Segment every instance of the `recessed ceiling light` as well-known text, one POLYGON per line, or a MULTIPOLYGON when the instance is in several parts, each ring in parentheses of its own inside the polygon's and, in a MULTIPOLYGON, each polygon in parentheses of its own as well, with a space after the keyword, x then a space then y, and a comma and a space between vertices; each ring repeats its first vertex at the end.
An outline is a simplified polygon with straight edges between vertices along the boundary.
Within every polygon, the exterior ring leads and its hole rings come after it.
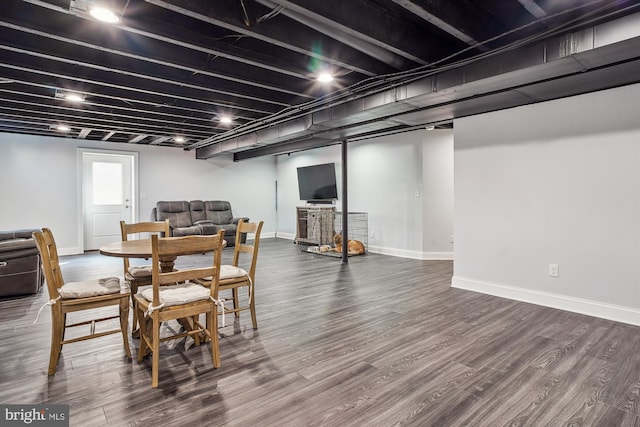
POLYGON ((232 122, 232 121, 231 117, 227 116, 222 116, 219 118, 219 122, 222 124, 231 124, 232 122))
POLYGON ((334 78, 331 74, 327 72, 323 72, 318 75, 317 80, 322 83, 326 83, 330 82, 334 80, 334 78))
POLYGON ((90 10, 90 14, 96 19, 108 23, 118 23, 121 19, 111 10, 106 8, 100 7, 95 7, 90 10))
POLYGON ((59 131, 64 132, 68 132, 72 129, 66 125, 59 125, 55 128, 59 131))
POLYGON ((68 93, 63 97, 67 100, 73 102, 84 102, 84 96, 81 95, 76 93, 68 93))
POLYGON ((174 138, 174 141, 177 143, 184 143, 186 141, 184 137, 180 136, 178 136, 174 138))

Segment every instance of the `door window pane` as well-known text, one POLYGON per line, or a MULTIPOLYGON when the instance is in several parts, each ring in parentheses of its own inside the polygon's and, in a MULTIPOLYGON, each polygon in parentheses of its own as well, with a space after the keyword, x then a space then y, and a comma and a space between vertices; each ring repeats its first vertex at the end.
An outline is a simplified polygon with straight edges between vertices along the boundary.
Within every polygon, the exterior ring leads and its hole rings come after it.
POLYGON ((123 165, 118 163, 94 162, 92 171, 93 175, 93 186, 94 204, 99 205, 116 205, 123 204, 123 165))

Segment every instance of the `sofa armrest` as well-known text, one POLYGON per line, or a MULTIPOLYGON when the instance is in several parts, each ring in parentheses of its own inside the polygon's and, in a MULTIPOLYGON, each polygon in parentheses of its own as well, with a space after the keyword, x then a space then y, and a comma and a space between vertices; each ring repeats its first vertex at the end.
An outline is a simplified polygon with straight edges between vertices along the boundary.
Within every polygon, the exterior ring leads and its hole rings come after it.
POLYGON ((245 222, 249 222, 249 218, 247 217, 240 217, 236 218, 232 218, 231 224, 237 225, 241 218, 245 222))
POLYGON ((150 219, 151 222, 156 222, 157 220, 157 211, 156 207, 153 207, 151 212, 150 219))

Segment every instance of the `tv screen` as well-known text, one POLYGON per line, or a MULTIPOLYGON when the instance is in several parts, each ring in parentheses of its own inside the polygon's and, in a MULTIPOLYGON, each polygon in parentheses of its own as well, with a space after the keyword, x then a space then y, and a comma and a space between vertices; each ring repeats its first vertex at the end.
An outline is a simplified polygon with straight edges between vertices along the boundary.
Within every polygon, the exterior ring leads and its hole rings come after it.
POLYGON ((322 164, 297 168, 299 192, 300 200, 311 201, 322 201, 333 200, 338 198, 335 169, 334 163, 322 164))

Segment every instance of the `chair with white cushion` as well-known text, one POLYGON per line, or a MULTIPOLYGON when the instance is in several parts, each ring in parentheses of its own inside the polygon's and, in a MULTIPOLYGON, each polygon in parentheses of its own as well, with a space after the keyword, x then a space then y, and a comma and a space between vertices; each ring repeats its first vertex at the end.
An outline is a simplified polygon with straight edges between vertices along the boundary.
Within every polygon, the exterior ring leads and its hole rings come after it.
MULTIPOLYGON (((149 233, 154 234, 163 233, 161 237, 168 237, 170 234, 170 225, 168 220, 163 221, 133 223, 128 224, 120 220, 121 234, 122 241, 128 241, 130 235, 138 235, 139 238, 141 233, 149 233)), ((131 291, 133 304, 133 296, 137 293, 139 286, 147 286, 151 285, 151 281, 152 269, 151 265, 131 266, 129 258, 123 258, 124 270, 124 278, 129 284, 131 291)), ((137 314, 136 310, 133 310, 132 332, 135 337, 138 333, 136 329, 138 325, 137 314)))
POLYGON ((191 236, 160 238, 156 235, 151 235, 152 247, 152 286, 137 293, 134 298, 140 324, 140 345, 138 357, 140 363, 149 349, 152 353, 152 388, 158 387, 159 379, 159 366, 160 342, 190 336, 199 346, 201 338, 210 339, 213 366, 217 368, 221 365, 218 347, 217 320, 218 289, 224 230, 220 230, 216 235, 202 236, 195 235, 191 236), (178 271, 162 272, 159 261, 161 257, 177 257, 194 254, 212 253, 211 263, 204 267, 186 268, 178 271), (162 321, 179 320, 185 328, 185 332, 161 337, 160 328, 162 321), (209 288, 194 282, 197 278, 209 276, 213 279, 209 288), (199 323, 200 314, 206 314, 206 324, 199 323))
MULTIPOLYGON (((220 271, 220 277, 219 292, 229 290, 233 293, 230 299, 233 304, 232 308, 225 306, 224 313, 235 313, 236 317, 239 317, 240 311, 250 310, 254 330, 258 328, 255 307, 255 276, 261 232, 263 225, 263 220, 257 223, 245 222, 242 219, 238 222, 233 256, 231 265, 222 265, 220 271), (246 287, 248 292, 247 301, 247 305, 243 306, 239 304, 238 290, 243 287, 246 287), (248 264, 248 271, 240 267, 242 261, 244 265, 248 264), (246 234, 246 243, 242 243, 244 238, 246 234)), ((208 287, 211 278, 207 277, 198 281, 208 287)))
POLYGON ((56 371, 59 358, 63 345, 71 343, 105 336, 111 334, 122 333, 125 354, 130 360, 131 356, 127 333, 130 291, 126 283, 121 283, 117 277, 65 283, 61 272, 57 250, 54 238, 50 229, 44 227, 42 232, 34 232, 33 235, 41 257, 48 293, 49 301, 45 304, 51 306, 52 320, 52 333, 48 375, 53 375, 56 371), (67 314, 69 313, 95 309, 114 305, 118 310, 118 315, 96 318, 72 324, 67 324, 67 314), (85 325, 90 325, 90 332, 85 335, 65 340, 65 329, 85 325), (96 332, 96 323, 105 321, 109 322, 113 319, 119 319, 120 328, 96 332))

